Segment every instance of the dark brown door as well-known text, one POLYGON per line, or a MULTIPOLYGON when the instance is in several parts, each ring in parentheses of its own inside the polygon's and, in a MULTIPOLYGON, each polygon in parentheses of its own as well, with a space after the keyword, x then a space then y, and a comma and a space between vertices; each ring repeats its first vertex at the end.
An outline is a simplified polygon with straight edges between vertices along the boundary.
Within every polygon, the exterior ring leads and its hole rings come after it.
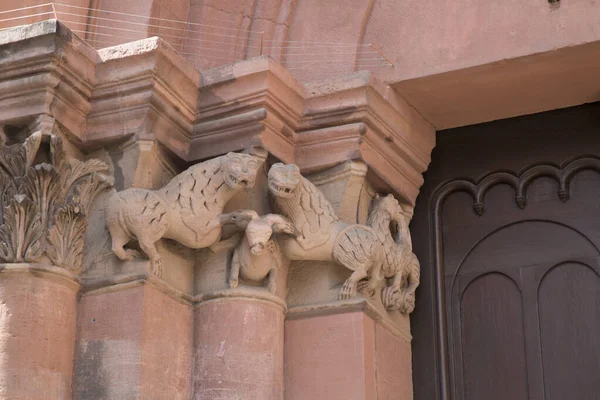
POLYGON ((412 318, 414 387, 416 400, 448 399, 461 400, 595 400, 600 399, 600 103, 580 107, 440 132, 425 186, 418 201, 412 226, 416 252, 422 264, 422 284, 417 294, 417 308, 412 318))

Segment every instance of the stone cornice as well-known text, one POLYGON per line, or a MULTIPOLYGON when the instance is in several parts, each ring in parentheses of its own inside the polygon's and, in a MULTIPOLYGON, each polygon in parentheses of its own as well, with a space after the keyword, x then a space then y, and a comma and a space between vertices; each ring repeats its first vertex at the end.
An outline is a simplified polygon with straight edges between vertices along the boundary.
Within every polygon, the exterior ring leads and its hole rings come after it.
POLYGON ((126 44, 103 49, 98 52, 101 60, 96 69, 97 84, 92 93, 92 109, 88 119, 88 131, 85 138, 86 142, 101 143, 123 136, 152 134, 182 159, 187 160, 191 126, 195 113, 199 75, 188 63, 167 44, 155 37, 126 44))
POLYGON ((254 145, 265 147, 278 158, 286 162, 294 162, 294 134, 297 129, 303 110, 304 91, 302 86, 295 81, 289 72, 268 57, 261 57, 202 72, 197 118, 195 125, 190 155, 195 158, 202 158, 232 150, 237 150, 254 145))
POLYGON ((85 131, 86 117, 90 109, 89 99, 94 82, 94 68, 99 59, 94 49, 75 35, 63 25, 54 20, 51 20, 3 31, 0 40, 0 119, 6 123, 26 123, 36 116, 44 114, 52 116, 76 138, 81 139, 85 131))
POLYGON ((44 114, 54 117, 81 147, 92 149, 125 138, 156 140, 187 163, 254 146, 262 146, 277 158, 287 163, 297 163, 304 172, 318 171, 346 160, 362 160, 367 164, 378 190, 395 192, 413 205, 435 141, 434 130, 399 94, 367 73, 357 73, 325 82, 303 85, 297 82, 287 70, 268 57, 261 57, 232 64, 199 73, 169 45, 157 38, 146 39, 96 51, 58 22, 48 21, 4 31, 0 43, 0 53, 7 54, 0 66, 0 121, 27 121, 34 116, 44 114))

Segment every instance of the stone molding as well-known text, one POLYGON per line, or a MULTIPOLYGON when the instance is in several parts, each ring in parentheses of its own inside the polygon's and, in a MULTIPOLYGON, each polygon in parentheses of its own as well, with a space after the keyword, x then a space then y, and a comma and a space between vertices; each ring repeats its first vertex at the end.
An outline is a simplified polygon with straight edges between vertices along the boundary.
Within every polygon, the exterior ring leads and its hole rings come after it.
POLYGON ((32 263, 0 263, 0 274, 19 274, 17 273, 32 275, 36 277, 60 282, 76 290, 80 288, 82 283, 81 278, 77 275, 61 267, 32 263))
POLYGON ((286 314, 286 319, 290 320, 307 318, 311 318, 317 316, 348 313, 357 311, 361 311, 390 331, 394 335, 408 342, 412 340, 409 324, 405 320, 404 323, 399 323, 391 319, 387 313, 383 312, 366 299, 362 298, 355 298, 346 300, 324 303, 304 305, 302 306, 289 307, 286 314))
POLYGON ((325 82, 302 85, 295 80, 287 70, 268 57, 261 57, 199 72, 173 49, 159 38, 150 38, 96 51, 59 22, 47 21, 3 31, 0 52, 8 54, 0 66, 0 92, 8 94, 0 96, 0 110, 11 110, 6 114, 0 113, 0 121, 22 121, 40 114, 52 115, 82 149, 90 150, 120 140, 156 140, 185 162, 192 162, 253 146, 262 146, 282 162, 298 164, 303 172, 318 171, 349 159, 364 161, 382 190, 395 192, 407 203, 414 204, 435 141, 434 128, 395 91, 367 73, 357 73, 325 82))

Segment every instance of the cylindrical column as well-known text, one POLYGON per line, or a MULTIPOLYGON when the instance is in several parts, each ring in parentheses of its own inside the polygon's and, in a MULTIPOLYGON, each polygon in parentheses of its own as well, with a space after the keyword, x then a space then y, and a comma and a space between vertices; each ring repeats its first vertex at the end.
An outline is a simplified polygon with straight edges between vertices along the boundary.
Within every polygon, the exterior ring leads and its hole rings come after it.
POLYGON ((284 306, 275 302, 248 298, 218 298, 199 303, 195 311, 195 345, 194 400, 219 400, 242 399, 283 400, 284 396, 283 379, 284 306))
POLYGON ((0 264, 0 398, 5 399, 34 400, 72 400, 72 382, 76 327, 76 307, 79 284, 75 276, 60 268, 39 266, 28 264, 0 264))

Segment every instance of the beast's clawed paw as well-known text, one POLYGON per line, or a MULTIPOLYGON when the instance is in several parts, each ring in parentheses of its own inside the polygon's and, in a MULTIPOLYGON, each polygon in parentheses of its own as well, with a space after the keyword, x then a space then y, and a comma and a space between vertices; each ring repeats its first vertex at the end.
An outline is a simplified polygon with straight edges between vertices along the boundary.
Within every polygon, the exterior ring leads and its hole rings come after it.
POLYGON ((157 278, 162 278, 163 272, 163 260, 161 259, 157 259, 152 261, 152 275, 156 277, 157 278))
POLYGON ((239 280, 237 279, 230 279, 229 282, 229 287, 232 288, 237 288, 239 285, 239 280))
POLYGON ((294 235, 295 233, 295 226, 291 223, 285 223, 282 230, 283 230, 283 232, 287 234, 294 235))
POLYGON ((357 287, 357 292, 361 293, 365 296, 371 299, 375 297, 376 293, 376 289, 372 284, 370 280, 362 280, 358 282, 357 287))
POLYGON ((346 281, 343 285, 341 290, 340 293, 339 298, 340 300, 344 300, 354 298, 357 296, 357 284, 354 282, 350 282, 346 281))

